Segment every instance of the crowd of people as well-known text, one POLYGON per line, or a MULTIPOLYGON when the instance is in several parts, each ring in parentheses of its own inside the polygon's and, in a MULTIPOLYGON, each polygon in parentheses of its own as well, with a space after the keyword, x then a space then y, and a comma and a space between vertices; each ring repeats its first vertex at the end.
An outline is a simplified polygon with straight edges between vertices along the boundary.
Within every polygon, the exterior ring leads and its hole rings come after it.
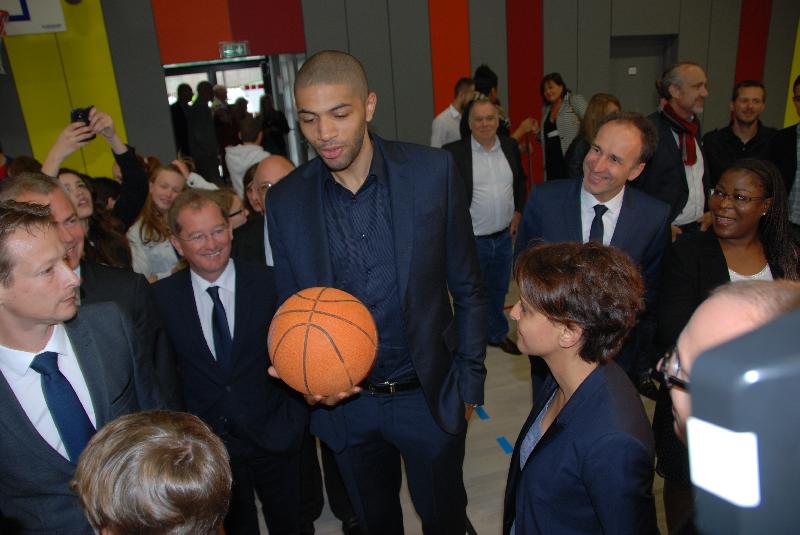
MULTIPOLYGON (((456 82, 453 102, 432 121, 431 148, 383 139, 367 129, 378 105, 359 60, 343 52, 325 51, 308 58, 294 79, 299 128, 318 157, 297 169, 285 156, 286 120, 266 95, 260 116, 250 117, 243 102, 228 103, 225 87, 204 83, 180 86, 172 114, 178 152, 169 164, 140 156, 120 138, 108 113, 92 108, 86 121, 66 125, 44 159, 0 156, 0 305, 0 475, 0 532, 92 533, 259 533, 257 500, 270 534, 312 533, 323 506, 323 489, 344 533, 404 533, 399 497, 402 466, 425 533, 465 533, 467 496, 462 477, 466 428, 475 407, 483 403, 486 345, 530 358, 534 402, 511 455, 502 528, 504 533, 658 533, 652 487, 655 470, 665 478, 664 497, 669 532, 692 533, 693 508, 685 427, 691 366, 702 352, 800 306, 800 183, 796 125, 779 131, 760 124, 767 91, 759 81, 742 81, 733 88, 730 124, 702 136, 698 117, 709 94, 703 67, 690 61, 672 65, 658 81, 660 100, 650 117, 624 111, 624 102, 604 92, 587 99, 572 92, 557 72, 541 79, 542 116, 512 123, 498 99, 498 77, 486 64, 456 82), (302 396, 287 387, 267 361, 267 328, 278 306, 295 292, 313 286, 332 286, 353 294, 370 309, 381 337, 375 365, 363 383, 344 392, 302 396), (109 177, 91 177, 63 166, 64 160, 89 143, 107 143, 116 161, 109 177), (529 191, 521 153, 532 145, 544 155, 543 183, 529 191), (514 341, 504 307, 512 276, 520 294, 509 315, 517 325, 514 341), (647 420, 640 394, 657 400, 653 423, 647 420)), ((800 112, 800 76, 792 88, 800 112)))

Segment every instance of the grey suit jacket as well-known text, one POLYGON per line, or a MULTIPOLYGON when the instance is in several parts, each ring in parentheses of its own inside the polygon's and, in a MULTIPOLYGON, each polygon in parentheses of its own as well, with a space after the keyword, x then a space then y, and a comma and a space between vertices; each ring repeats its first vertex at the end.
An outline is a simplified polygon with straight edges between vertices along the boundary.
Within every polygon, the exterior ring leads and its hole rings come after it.
MULTIPOLYGON (((90 534, 92 531, 79 505, 77 496, 68 485, 74 474, 74 466, 57 452, 40 436, 20 405, 4 376, 0 373, 0 510, 3 516, 2 533, 90 534)), ((120 416, 134 412, 167 408, 155 383, 150 359, 142 358, 129 321, 113 302, 81 306, 77 316, 65 324, 66 329, 91 395, 98 428, 120 416)))

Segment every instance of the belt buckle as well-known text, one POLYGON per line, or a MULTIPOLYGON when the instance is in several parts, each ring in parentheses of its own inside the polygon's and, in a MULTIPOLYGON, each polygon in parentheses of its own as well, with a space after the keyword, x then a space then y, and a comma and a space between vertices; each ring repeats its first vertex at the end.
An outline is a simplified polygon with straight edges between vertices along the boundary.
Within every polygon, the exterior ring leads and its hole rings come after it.
POLYGON ((389 382, 387 381, 386 383, 389 387, 389 392, 390 394, 394 394, 396 392, 396 388, 397 382, 389 382))

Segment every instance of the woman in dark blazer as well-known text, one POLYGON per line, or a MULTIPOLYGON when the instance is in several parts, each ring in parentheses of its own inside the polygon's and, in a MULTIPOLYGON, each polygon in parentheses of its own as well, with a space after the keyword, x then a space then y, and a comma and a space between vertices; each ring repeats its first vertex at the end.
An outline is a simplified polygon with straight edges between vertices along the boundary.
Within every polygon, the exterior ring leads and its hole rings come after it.
POLYGON ((517 321, 518 345, 522 353, 542 356, 550 372, 536 395, 534 407, 522 429, 512 457, 506 490, 503 533, 526 534, 619 534, 644 535, 658 533, 652 492, 653 472, 653 440, 641 399, 623 370, 612 361, 643 307, 644 286, 638 269, 624 252, 597 244, 559 243, 534 246, 519 255, 514 274, 520 289, 520 299, 514 306, 510 316, 517 321))
MULTIPOLYGON (((657 317, 657 329, 655 337, 656 355, 664 354, 671 349, 694 311, 715 288, 732 280, 788 278, 798 280, 798 245, 792 238, 789 226, 786 195, 779 171, 769 162, 747 159, 736 162, 723 173, 715 189, 710 191, 708 204, 712 215, 712 230, 680 238, 665 255, 657 317)), ((686 445, 678 440, 673 428, 672 407, 668 389, 662 385, 657 401, 653 424, 658 461, 657 470, 665 478, 664 499, 668 527, 670 532, 686 523, 691 517, 693 503, 686 445)))

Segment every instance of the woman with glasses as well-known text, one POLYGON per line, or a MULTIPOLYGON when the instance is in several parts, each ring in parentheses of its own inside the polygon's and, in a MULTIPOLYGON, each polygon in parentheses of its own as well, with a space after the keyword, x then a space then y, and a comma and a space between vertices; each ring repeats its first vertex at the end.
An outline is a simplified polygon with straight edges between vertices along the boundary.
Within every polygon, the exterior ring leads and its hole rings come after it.
POLYGON ((541 356, 548 368, 548 376, 535 393, 535 404, 518 438, 511 462, 506 490, 503 533, 530 534, 618 534, 645 535, 658 533, 653 496, 653 439, 640 397, 624 371, 613 361, 644 306, 644 286, 639 270, 628 256, 620 250, 595 243, 555 243, 529 247, 519 257, 513 271, 521 294, 510 315, 517 322, 518 346, 523 353, 541 356))
POLYGON ((133 260, 133 270, 144 275, 151 282, 167 277, 174 271, 178 261, 178 256, 169 240, 170 233, 167 221, 167 215, 175 199, 186 188, 186 180, 180 168, 171 163, 156 168, 150 175, 148 196, 140 216, 127 232, 127 236, 131 249, 133 260))
MULTIPOLYGON (((780 174, 773 164, 761 160, 745 159, 736 162, 724 172, 715 188, 709 191, 708 206, 712 216, 712 227, 706 232, 695 233, 675 243, 665 256, 655 338, 656 350, 669 355, 665 360, 673 366, 680 360, 671 350, 695 309, 705 300, 713 289, 730 281, 749 280, 798 279, 798 245, 791 235, 785 189, 780 174)), ((662 385, 657 402, 653 425, 656 439, 657 470, 664 478, 664 501, 668 528, 672 531, 674 527, 683 524, 687 513, 691 515, 693 499, 688 467, 688 451, 676 436, 673 427, 672 405, 667 389, 662 385)), ((680 382, 680 371, 670 374, 680 382)))

